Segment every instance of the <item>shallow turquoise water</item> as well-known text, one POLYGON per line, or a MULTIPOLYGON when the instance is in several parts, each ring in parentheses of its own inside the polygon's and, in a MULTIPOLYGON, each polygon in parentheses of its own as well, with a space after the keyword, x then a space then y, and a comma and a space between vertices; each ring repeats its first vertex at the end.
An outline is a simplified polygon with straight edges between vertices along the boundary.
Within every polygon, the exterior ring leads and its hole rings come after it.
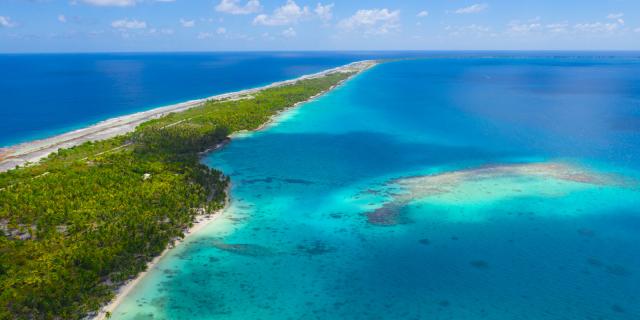
POLYGON ((278 124, 266 130, 234 139, 228 147, 204 159, 209 165, 222 169, 233 178, 232 206, 220 219, 186 241, 158 264, 114 313, 114 319, 638 319, 640 315, 640 192, 637 184, 640 167, 640 61, 628 59, 486 59, 467 58, 405 61, 380 65, 325 96, 285 115, 278 124), (375 211, 388 205, 390 211, 375 211))

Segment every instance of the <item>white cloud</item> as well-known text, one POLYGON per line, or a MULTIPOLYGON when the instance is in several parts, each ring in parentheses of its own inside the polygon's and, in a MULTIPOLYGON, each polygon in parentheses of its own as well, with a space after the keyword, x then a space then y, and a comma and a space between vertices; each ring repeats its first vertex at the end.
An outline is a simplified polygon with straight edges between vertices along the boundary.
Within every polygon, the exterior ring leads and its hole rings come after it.
POLYGON ((334 6, 333 2, 332 4, 323 5, 319 2, 314 10, 314 11, 322 21, 328 21, 332 19, 333 15, 332 10, 334 6))
POLYGON ((521 22, 517 20, 511 21, 508 25, 508 32, 520 34, 525 33, 529 33, 543 30, 543 25, 539 21, 539 19, 534 19, 528 22, 521 22))
POLYGON ((633 31, 639 33, 640 33, 640 26, 639 28, 637 28, 633 31))
POLYGON ((625 21, 621 18, 625 15, 622 13, 611 13, 606 16, 607 20, 613 20, 608 22, 607 21, 601 22, 600 21, 588 23, 578 23, 573 26, 573 30, 577 32, 590 33, 595 33, 610 34, 618 31, 623 32, 629 30, 624 28, 625 21))
POLYGON ((606 17, 609 19, 615 19, 613 20, 621 18, 625 15, 622 13, 611 13, 606 17))
POLYGON ((6 16, 0 16, 0 27, 7 28, 14 27, 15 25, 15 23, 13 23, 10 17, 6 16))
POLYGON ((66 23, 67 21, 65 16, 61 14, 57 16, 57 20, 62 23, 66 23))
POLYGON ((263 14, 257 15, 253 21, 253 25, 277 26, 294 24, 304 17, 309 15, 309 9, 307 6, 301 7, 296 4, 294 0, 287 0, 286 4, 274 10, 273 14, 269 15, 263 14))
POLYGON ((472 14, 481 12, 487 9, 488 8, 488 4, 484 3, 480 4, 474 4, 470 6, 466 7, 460 8, 454 11, 454 13, 459 14, 472 14))
POLYGON ((112 22, 111 25, 113 28, 120 29, 143 29, 147 27, 147 25, 145 21, 123 19, 121 20, 117 20, 112 22))
POLYGON ((82 0, 82 2, 92 5, 99 6, 117 6, 119 7, 132 6, 136 4, 136 0, 82 0))
POLYGON ((622 14, 611 14, 606 17, 610 20, 604 21, 586 22, 571 24, 567 21, 556 22, 545 24, 541 22, 539 18, 532 19, 526 22, 522 22, 517 20, 511 21, 507 26, 506 33, 521 35, 534 33, 555 35, 562 34, 571 34, 575 35, 586 34, 600 34, 604 35, 618 33, 627 32, 631 29, 624 28, 624 21, 621 20, 622 14))
POLYGON ((425 10, 421 11, 417 14, 418 15, 416 16, 421 18, 429 16, 429 12, 425 10))
POLYGON ((491 31, 490 27, 485 26, 481 25, 472 24, 465 26, 445 26, 445 30, 449 32, 449 35, 454 36, 465 36, 463 35, 482 36, 487 35, 491 31))
POLYGON ((186 28, 190 28, 195 26, 195 20, 190 20, 182 19, 182 17, 179 21, 182 26, 186 28))
POLYGON ((576 35, 589 33, 590 34, 608 34, 616 32, 622 32, 628 30, 624 28, 624 22, 620 18, 623 14, 610 14, 608 18, 615 21, 604 21, 588 22, 572 24, 566 21, 557 22, 546 24, 542 23, 540 18, 537 18, 524 22, 517 20, 511 21, 507 26, 506 34, 510 34, 523 35, 532 33, 557 35, 560 34, 572 34, 576 35))
POLYGON ((548 24, 545 27, 547 30, 553 33, 565 33, 569 30, 566 29, 569 27, 569 23, 565 21, 566 22, 559 22, 548 24))
POLYGON ((152 28, 150 29, 149 30, 149 34, 154 34, 171 35, 175 33, 174 29, 166 28, 160 29, 152 28))
POLYGON ((620 25, 617 23, 608 23, 596 22, 594 23, 581 23, 574 25, 574 29, 578 31, 590 33, 611 32, 617 30, 620 25))
POLYGON ((282 34, 284 37, 291 38, 296 36, 297 34, 295 30, 291 27, 289 27, 289 28, 283 31, 282 34))
POLYGON ((212 38, 214 35, 212 33, 206 32, 200 32, 197 36, 197 38, 203 40, 201 39, 205 39, 212 38))
POLYGON ((225 35, 228 33, 227 32, 226 28, 222 27, 218 27, 215 31, 215 33, 211 32, 201 32, 197 35, 197 39, 202 39, 200 40, 206 39, 213 38, 217 35, 225 35))
POLYGON ((364 30, 365 34, 385 34, 398 29, 399 28, 400 10, 390 11, 386 9, 380 9, 358 10, 355 14, 348 18, 341 21, 340 20, 339 27, 346 31, 359 30, 357 29, 364 30))
POLYGON ((618 24, 623 24, 626 22, 621 18, 625 15, 622 13, 612 13, 608 15, 607 14, 607 19, 616 20, 618 24))
POLYGON ((261 6, 259 0, 249 0, 243 7, 240 3, 240 0, 222 0, 215 8, 216 11, 236 15, 243 15, 256 13, 260 11, 262 7, 261 6))

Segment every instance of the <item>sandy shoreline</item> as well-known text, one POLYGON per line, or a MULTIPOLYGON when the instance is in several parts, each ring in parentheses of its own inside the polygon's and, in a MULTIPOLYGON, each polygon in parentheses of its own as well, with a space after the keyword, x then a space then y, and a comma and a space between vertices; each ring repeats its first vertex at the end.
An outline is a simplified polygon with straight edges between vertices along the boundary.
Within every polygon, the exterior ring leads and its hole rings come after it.
MULTIPOLYGON (((196 222, 189 228, 185 232, 183 238, 175 240, 163 250, 161 254, 155 257, 149 262, 148 261, 146 270, 141 272, 134 278, 126 282, 115 291, 115 296, 107 305, 103 306, 93 318, 95 320, 100 320, 107 319, 106 315, 114 310, 127 296, 146 275, 154 268, 155 268, 160 260, 165 257, 170 250, 176 247, 190 236, 200 231, 210 223, 221 217, 223 212, 227 209, 230 202, 227 196, 225 205, 223 208, 209 214, 198 216, 196 222)), ((228 190, 226 192, 228 195, 228 190)))
POLYGON ((201 105, 208 101, 213 101, 231 99, 238 99, 270 88, 293 84, 301 80, 315 78, 338 72, 361 72, 375 65, 376 61, 366 60, 349 64, 309 75, 305 75, 295 79, 276 82, 262 87, 242 90, 230 93, 221 94, 202 99, 192 100, 185 102, 109 119, 100 122, 91 126, 44 139, 27 142, 5 148, 0 148, 0 172, 8 171, 19 165, 35 163, 59 149, 73 147, 88 141, 104 140, 133 131, 138 125, 149 120, 157 118, 170 113, 184 111, 201 105))
MULTIPOLYGON (((147 265, 146 270, 140 273, 133 279, 125 283, 116 291, 116 295, 107 305, 103 306, 93 318, 95 320, 101 320, 106 319, 107 312, 113 312, 136 286, 158 263, 171 250, 183 242, 190 236, 198 232, 214 221, 219 219, 228 208, 230 202, 229 191, 230 187, 225 191, 227 195, 224 208, 210 214, 199 216, 193 226, 186 231, 184 237, 176 240, 151 261, 147 265)), ((357 72, 354 76, 376 65, 377 61, 361 61, 311 75, 304 76, 297 79, 274 83, 268 86, 256 89, 250 89, 251 93, 276 86, 284 85, 296 82, 300 80, 318 77, 335 72, 342 72, 355 71, 357 72)), ((315 95, 304 101, 299 102, 290 107, 274 115, 265 123, 253 131, 257 131, 264 130, 277 123, 277 119, 286 112, 296 108, 323 95, 341 85, 352 78, 353 76, 340 82, 326 90, 315 95)), ((226 140, 217 145, 213 148, 202 153, 203 155, 220 149, 227 145, 233 138, 237 134, 243 132, 235 132, 226 140)), ((247 90, 235 92, 236 93, 225 94, 226 98, 230 98, 234 99, 247 94, 247 90)), ((207 100, 213 100, 211 97, 202 101, 200 101, 198 105, 207 100)), ((186 109, 176 110, 181 111, 186 109)), ((0 167, 0 172, 3 171, 0 167)))

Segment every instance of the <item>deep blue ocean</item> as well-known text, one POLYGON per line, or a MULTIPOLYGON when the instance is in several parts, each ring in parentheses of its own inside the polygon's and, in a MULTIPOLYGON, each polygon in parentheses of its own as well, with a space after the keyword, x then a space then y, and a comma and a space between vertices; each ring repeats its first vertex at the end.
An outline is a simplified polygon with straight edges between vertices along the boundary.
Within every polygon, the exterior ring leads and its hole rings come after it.
MULTIPOLYGON (((282 115, 275 124, 262 131, 235 136, 231 144, 203 159, 206 164, 224 171, 232 178, 231 205, 218 219, 168 253, 130 293, 113 313, 112 319, 353 319, 558 320, 640 319, 640 54, 552 53, 430 53, 426 59, 394 61, 376 66, 327 94, 282 115)), ((101 98, 127 102, 134 109, 263 84, 372 56, 301 54, 249 59, 254 54, 197 56, 190 63, 171 56, 154 55, 152 61, 135 63, 137 56, 107 56, 121 67, 104 68, 104 82, 113 89, 98 96, 86 93, 85 100, 103 104, 100 116, 129 112, 124 108, 114 112, 101 98), (253 67, 236 72, 233 66, 210 73, 200 69, 207 59, 240 61, 253 67), (108 78, 107 74, 129 71, 135 65, 143 65, 135 76, 108 78), (162 99, 148 92, 148 83, 160 88, 162 99), (248 77, 274 67, 269 76, 248 77), (153 69, 160 70, 155 76, 137 77, 153 69), (140 95, 145 96, 143 105, 131 102, 140 95)), ((55 68, 57 59, 47 56, 52 62, 28 72, 41 75, 42 69, 55 68)), ((95 91, 92 82, 76 81, 95 91)), ((56 90, 60 90, 67 87, 61 79, 56 90)))

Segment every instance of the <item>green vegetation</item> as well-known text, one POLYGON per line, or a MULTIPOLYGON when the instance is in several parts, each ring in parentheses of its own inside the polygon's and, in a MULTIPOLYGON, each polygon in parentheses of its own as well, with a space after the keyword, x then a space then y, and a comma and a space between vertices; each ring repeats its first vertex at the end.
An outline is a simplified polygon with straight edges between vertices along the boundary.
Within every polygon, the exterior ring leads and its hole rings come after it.
POLYGON ((230 132, 256 129, 276 113, 324 91, 352 74, 338 73, 319 78, 301 81, 293 85, 267 89, 245 99, 209 102, 200 107, 144 123, 132 133, 104 141, 89 143, 54 153, 37 165, 21 168, 0 174, 0 319, 79 319, 96 310, 112 297, 114 288, 137 274, 174 239, 181 236, 197 215, 219 209, 224 205, 228 178, 200 163, 198 154, 225 140, 230 132))

